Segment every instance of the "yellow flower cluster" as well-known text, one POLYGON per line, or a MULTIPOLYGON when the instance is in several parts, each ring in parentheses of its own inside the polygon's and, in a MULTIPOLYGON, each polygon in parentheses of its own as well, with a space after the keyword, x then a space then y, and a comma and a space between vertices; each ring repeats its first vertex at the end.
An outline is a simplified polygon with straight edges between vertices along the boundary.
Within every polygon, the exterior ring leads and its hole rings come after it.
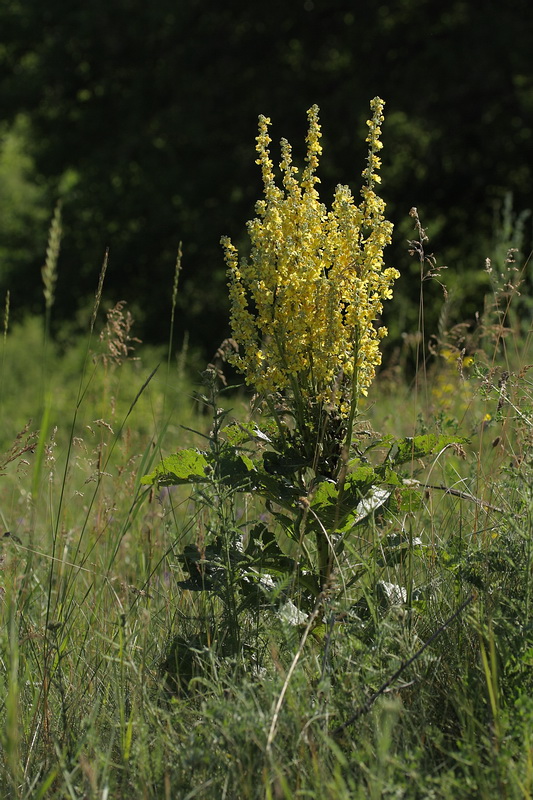
POLYGON ((399 274, 394 268, 384 268, 383 251, 391 239, 392 224, 384 219, 384 203, 374 191, 380 180, 378 173, 383 101, 377 97, 371 102, 372 113, 367 140, 369 152, 360 204, 356 205, 350 188, 338 185, 330 211, 320 201, 316 185, 320 182, 316 174, 322 149, 317 105, 309 109, 306 164, 299 181, 297 168, 293 166, 290 145, 285 139, 281 143, 282 187, 276 184, 269 148, 268 118, 260 117, 256 148, 264 185, 264 198, 256 204, 257 217, 248 223, 251 250, 249 258, 239 260, 237 249, 227 237, 222 239, 228 271, 233 335, 240 349, 233 362, 260 394, 291 389, 304 399, 333 402, 346 414, 346 402, 350 400, 338 386, 348 386, 358 395, 366 393, 381 359, 378 342, 387 332, 385 328, 376 329, 373 323, 382 311, 382 300, 392 298, 392 284, 399 274))

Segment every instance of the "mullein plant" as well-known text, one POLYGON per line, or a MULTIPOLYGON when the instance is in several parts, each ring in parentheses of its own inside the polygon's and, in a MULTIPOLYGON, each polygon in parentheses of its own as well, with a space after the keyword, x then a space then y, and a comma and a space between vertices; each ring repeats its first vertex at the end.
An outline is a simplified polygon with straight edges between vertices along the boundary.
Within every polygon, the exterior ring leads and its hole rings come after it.
MULTIPOLYGON (((371 103, 372 114, 368 124, 368 158, 358 205, 348 186, 337 186, 330 210, 319 200, 317 171, 321 152, 318 107, 309 109, 306 164, 299 179, 288 142, 281 140, 281 186, 277 185, 269 149, 268 118, 260 116, 257 149, 265 196, 256 204, 257 217, 247 224, 251 245, 249 258, 241 258, 229 238, 222 239, 229 276, 232 337, 233 353, 227 356, 254 391, 255 422, 218 425, 216 438, 203 450, 182 450, 164 459, 142 482, 162 486, 187 483, 200 485, 195 497, 223 497, 231 503, 238 492, 251 492, 266 498, 266 507, 289 542, 262 520, 230 530, 213 528, 212 537, 219 550, 224 537, 231 536, 231 569, 238 572, 243 607, 275 577, 285 594, 312 608, 334 580, 334 569, 348 536, 377 512, 405 513, 420 505, 420 485, 413 478, 413 465, 407 481, 396 470, 401 464, 418 464, 422 458, 452 443, 451 437, 428 434, 412 438, 369 440, 357 420, 361 399, 366 395, 381 361, 379 343, 388 331, 378 323, 384 300, 390 299, 398 271, 384 265, 384 249, 391 242, 392 224, 384 218, 385 204, 378 195, 383 101, 376 97, 371 103), (377 446, 387 453, 379 464, 372 463, 371 450, 377 446), (217 483, 209 495, 204 485, 217 483)), ((182 561, 191 576, 183 585, 216 589, 212 581, 203 580, 216 565, 210 565, 206 541, 192 559, 182 561)))
MULTIPOLYGON (((303 513, 319 483, 325 479, 337 484, 344 484, 361 396, 366 395, 381 359, 379 344, 388 330, 375 324, 381 313, 383 300, 391 299, 393 282, 400 276, 396 269, 384 266, 384 248, 391 242, 392 224, 384 217, 385 203, 378 195, 383 101, 376 97, 371 103, 372 116, 368 122, 368 155, 359 205, 348 186, 337 185, 330 210, 320 200, 316 173, 322 151, 318 106, 309 109, 306 164, 299 180, 298 169, 293 165, 290 144, 281 140, 281 186, 277 185, 270 153, 269 119, 261 115, 256 148, 264 186, 264 198, 256 204, 257 217, 247 224, 252 248, 248 259, 239 259, 237 249, 227 237, 222 240, 229 276, 232 332, 239 351, 230 358, 275 421, 277 450, 298 465, 297 480, 303 513)), ((328 534, 319 524, 316 532, 321 586, 329 579, 333 554, 328 534)))
POLYGON ((291 157, 291 147, 285 139, 281 143, 282 187, 277 186, 269 151, 268 118, 260 116, 257 143, 265 197, 256 204, 257 218, 247 223, 251 244, 250 258, 239 260, 237 250, 227 237, 222 240, 229 272, 232 328, 240 352, 231 359, 253 387, 266 399, 279 395, 290 396, 296 424, 302 433, 325 414, 354 421, 360 396, 366 394, 381 360, 379 342, 387 333, 386 328, 373 326, 382 311, 382 301, 392 297, 392 286, 399 273, 393 268, 384 268, 383 250, 391 242, 392 224, 384 218, 385 204, 375 191, 379 178, 383 101, 376 97, 371 104, 373 114, 368 123, 369 154, 359 206, 348 186, 338 185, 330 211, 320 202, 316 172, 322 151, 317 105, 308 110, 307 163, 300 181, 291 157))

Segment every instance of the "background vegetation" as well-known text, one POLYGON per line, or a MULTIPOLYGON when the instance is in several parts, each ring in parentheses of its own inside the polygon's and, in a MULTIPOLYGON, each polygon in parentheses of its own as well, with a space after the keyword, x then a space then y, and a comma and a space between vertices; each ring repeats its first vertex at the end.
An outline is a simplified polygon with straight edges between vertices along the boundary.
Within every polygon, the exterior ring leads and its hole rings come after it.
MULTIPOLYGON (((358 185, 368 101, 377 94, 386 100, 383 184, 389 217, 396 223, 395 242, 387 257, 402 272, 395 311, 389 322, 394 340, 416 327, 418 299, 406 242, 413 232, 408 209, 416 205, 442 262, 449 266, 448 286, 455 291, 457 319, 473 318, 488 285, 481 269, 486 256, 494 257, 505 197, 513 198, 510 214, 519 217, 531 207, 533 148, 533 78, 530 54, 533 22, 527 1, 470 3, 457 0, 444 5, 433 0, 389 2, 334 0, 273 0, 267 8, 238 0, 225 7, 215 2, 160 0, 148 6, 136 0, 97 1, 87 8, 63 1, 14 0, 0 7, 0 98, 3 120, 0 200, 2 204, 0 289, 11 288, 14 314, 38 307, 40 300, 34 277, 40 267, 48 221, 59 198, 63 202, 64 236, 57 290, 56 319, 74 319, 92 293, 106 246, 112 255, 106 285, 112 303, 125 298, 133 308, 142 338, 159 342, 167 336, 159 321, 168 305, 168 288, 180 239, 185 252, 177 323, 209 357, 227 333, 227 301, 219 237, 225 233, 238 243, 259 196, 260 181, 253 148, 258 114, 272 116, 274 140, 303 141, 308 107, 319 104, 325 133, 321 175, 325 200, 339 181, 358 185)), ((524 252, 531 247, 531 218, 521 217, 524 252)), ((426 314, 432 330, 436 327, 436 303, 428 302, 426 314)), ((429 301, 439 296, 437 285, 429 289, 429 301)))

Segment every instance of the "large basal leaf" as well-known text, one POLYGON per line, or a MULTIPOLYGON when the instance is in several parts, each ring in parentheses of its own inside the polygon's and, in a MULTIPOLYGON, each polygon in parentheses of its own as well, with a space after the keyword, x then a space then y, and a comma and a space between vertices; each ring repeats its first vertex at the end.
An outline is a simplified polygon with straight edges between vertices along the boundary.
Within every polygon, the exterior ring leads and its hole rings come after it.
POLYGON ((264 472, 258 472, 256 478, 257 483, 256 488, 257 493, 264 497, 271 502, 288 510, 293 511, 298 500, 302 492, 288 480, 282 477, 278 477, 270 475, 264 472))
POLYGON ((464 444, 469 442, 467 438, 448 435, 430 434, 425 434, 414 437, 407 437, 397 440, 391 447, 387 456, 387 461, 395 466, 415 459, 419 459, 438 452, 449 445, 456 444, 464 444))
POLYGON ((141 484, 167 486, 206 481, 209 465, 205 454, 195 449, 183 449, 174 454, 163 459, 153 472, 141 478, 141 484))

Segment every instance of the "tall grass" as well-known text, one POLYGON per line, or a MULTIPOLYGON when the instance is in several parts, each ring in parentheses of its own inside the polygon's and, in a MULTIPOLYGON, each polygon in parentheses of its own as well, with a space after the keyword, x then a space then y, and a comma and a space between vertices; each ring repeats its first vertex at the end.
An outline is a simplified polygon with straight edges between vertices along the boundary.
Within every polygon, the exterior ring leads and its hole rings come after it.
POLYGON ((0 796, 18 798, 334 798, 529 798, 533 792, 532 616, 533 518, 531 334, 511 316, 513 290, 499 285, 477 329, 443 329, 418 357, 419 370, 410 385, 390 366, 371 389, 361 426, 394 436, 453 431, 469 438, 469 445, 436 454, 423 471, 416 461, 411 464, 421 500, 417 508, 384 518, 377 511, 347 539, 326 600, 313 615, 304 615, 283 596, 251 602, 234 567, 244 527, 260 523, 266 508, 255 497, 228 490, 219 476, 192 492, 185 486, 156 489, 139 482, 160 458, 181 447, 209 442, 231 418, 246 422, 246 403, 238 393, 193 400, 193 388, 175 356, 155 352, 137 342, 125 307, 116 307, 86 341, 47 345, 44 368, 51 400, 40 457, 37 450, 38 400, 42 379, 42 320, 30 319, 6 332, 2 356, 3 457, 0 464, 0 510, 2 525, 0 796), (223 534, 218 551, 208 549, 215 531, 223 534), (208 589, 221 576, 223 592, 208 589), (153 369, 166 360, 166 375, 153 369))

